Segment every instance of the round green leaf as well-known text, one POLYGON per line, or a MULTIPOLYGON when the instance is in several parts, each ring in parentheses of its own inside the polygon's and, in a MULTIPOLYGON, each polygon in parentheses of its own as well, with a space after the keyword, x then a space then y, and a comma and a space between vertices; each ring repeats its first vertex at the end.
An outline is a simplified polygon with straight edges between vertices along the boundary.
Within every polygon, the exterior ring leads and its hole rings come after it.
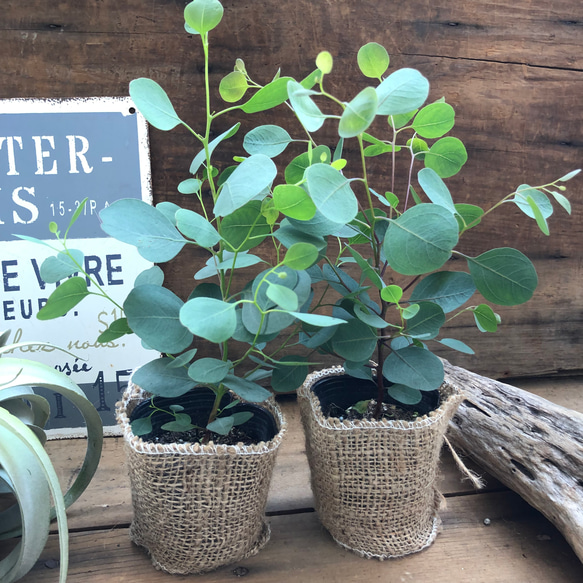
POLYGON ((428 96, 429 90, 429 82, 419 71, 407 68, 403 68, 394 72, 385 79, 376 89, 378 97, 378 105, 377 114, 389 116, 408 113, 418 108, 424 103, 428 96))
POLYGON ((496 332, 498 325, 498 319, 491 307, 486 304, 481 304, 473 310, 473 312, 476 324, 481 332, 496 332))
POLYGON ((347 104, 339 122, 338 131, 339 136, 343 138, 350 138, 355 137, 361 134, 370 126, 376 115, 378 99, 375 88, 367 87, 360 92, 354 99, 347 104))
POLYGON ((219 86, 219 92, 222 99, 229 103, 233 103, 239 101, 245 94, 249 86, 245 75, 238 71, 232 71, 221 80, 219 86))
POLYGON ((182 367, 174 367, 170 366, 173 361, 169 358, 158 358, 142 366, 135 371, 133 375, 133 382, 144 390, 151 394, 166 397, 177 397, 182 395, 192 389, 194 384, 191 378, 189 377, 186 369, 182 367))
POLYGON ((296 243, 289 248, 283 260, 283 264, 291 268, 299 271, 307 269, 318 260, 319 252, 318 248, 310 243, 301 243, 296 243))
POLYGON ((295 390, 302 385, 309 371, 308 365, 305 357, 293 355, 286 355, 280 359, 280 363, 278 363, 273 371, 271 385, 274 391, 279 392, 290 392, 295 390), (282 364, 286 362, 292 362, 295 364, 288 365, 282 364), (297 364, 301 362, 306 362, 306 364, 297 364))
POLYGON ((276 223, 279 217, 279 211, 275 208, 274 203, 272 198, 266 198, 261 201, 261 213, 269 225, 272 226, 276 223))
POLYGON ((433 203, 443 207, 455 214, 456 210, 449 190, 443 181, 435 171, 430 168, 424 168, 418 172, 418 179, 419 183, 428 197, 433 203))
POLYGON ((396 285, 391 285, 384 287, 381 291, 381 298, 386 302, 398 304, 401 299, 403 295, 403 290, 400 286, 396 285))
POLYGON ((418 302, 419 310, 415 316, 407 320, 406 334, 413 338, 418 338, 424 340, 433 339, 438 335, 441 328, 445 323, 446 318, 443 310, 438 304, 431 302, 418 302))
POLYGON ((422 394, 419 390, 400 384, 393 384, 387 388, 388 394, 394 399, 401 403, 409 405, 414 405, 420 402, 422 398, 422 394))
POLYGON ((316 61, 316 67, 324 74, 328 74, 332 71, 333 65, 333 58, 331 54, 327 51, 323 51, 318 54, 316 61))
POLYGON ((167 431, 180 432, 187 431, 194 428, 191 422, 191 418, 188 414, 182 413, 178 413, 174 416, 174 420, 163 424, 161 428, 167 431))
POLYGON ((145 284, 134 288, 128 295, 123 305, 129 326, 148 346, 160 352, 172 354, 181 352, 190 346, 193 337, 179 321, 179 313, 184 304, 182 300, 168 289, 157 285, 145 284))
POLYGON ((448 338, 442 338, 439 342, 443 345, 447 347, 462 353, 471 355, 475 354, 473 349, 463 342, 456 339, 448 338))
POLYGON ((204 34, 215 28, 221 21, 223 14, 223 7, 219 0, 193 0, 184 8, 184 16, 186 24, 200 34, 204 34))
POLYGON ((377 338, 376 331, 358 319, 351 319, 346 324, 340 325, 331 340, 334 352, 340 356, 352 362, 363 362, 369 359, 376 348, 377 342, 377 338))
POLYGON ((164 131, 170 130, 182 123, 181 119, 177 115, 171 102, 166 93, 159 84, 150 79, 144 78, 140 78, 131 81, 129 85, 129 93, 135 105, 140 112, 152 126, 164 131))
POLYGON ((453 215, 443 207, 432 204, 420 204, 409 209, 397 219, 391 221, 385 237, 383 246, 386 257, 392 269, 399 273, 406 275, 418 275, 430 272, 440 268, 449 258, 458 240, 458 225, 453 215))
POLYGON ((221 417, 217 418, 206 426, 208 430, 220 435, 227 435, 231 430, 234 425, 234 419, 233 416, 221 417))
POLYGON ((467 302, 476 291, 476 287, 472 278, 468 273, 462 272, 454 272, 440 271, 440 272, 429 274, 420 281, 414 289, 410 297, 410 302, 422 302, 426 301, 433 302, 441 307, 444 312, 447 313, 457 309, 467 302))
POLYGON ((134 419, 130 424, 133 435, 140 436, 147 434, 151 432, 153 428, 150 416, 145 418, 140 418, 134 419))
POLYGON ((317 92, 305 88, 300 84, 293 80, 288 82, 287 87, 290 103, 298 118, 308 132, 314 132, 320 129, 325 121, 326 117, 312 99, 312 95, 316 95, 317 92))
POLYGON ((481 218, 484 213, 483 209, 475 205, 458 203, 454 205, 456 213, 456 218, 458 221, 460 232, 466 230, 469 225, 473 223, 472 227, 480 224, 481 218))
POLYGON ((388 323, 385 321, 377 314, 371 309, 366 307, 363 307, 357 304, 354 304, 353 311, 357 318, 369 326, 374 328, 383 329, 387 327, 388 323))
POLYGON ((180 232, 192 239, 202 247, 211 248, 220 241, 221 237, 214 227, 201 215, 188 209, 181 209, 176 212, 176 225, 180 232))
POLYGON ((232 365, 231 361, 225 361, 213 358, 206 357, 197 360, 192 363, 187 371, 190 378, 200 383, 205 383, 216 384, 221 382, 229 372, 232 365))
POLYGON ((271 159, 264 155, 258 154, 245 159, 234 171, 224 183, 213 211, 216 216, 225 216, 232 213, 262 193, 267 190, 277 175, 277 168, 271 159))
POLYGON ((288 98, 288 92, 287 88, 288 82, 292 80, 290 77, 281 77, 274 80, 267 85, 263 87, 252 96, 241 108, 242 111, 249 114, 264 111, 278 106, 285 102, 288 98))
POLYGON ((180 322, 190 330, 195 335, 216 343, 220 343, 229 339, 235 331, 237 325, 237 321, 234 304, 230 304, 213 298, 199 297, 190 300, 180 309, 180 322))
POLYGON ((296 293, 292 290, 279 284, 269 283, 266 292, 266 296, 282 309, 288 311, 295 312, 298 308, 298 298, 296 293))
POLYGON ((409 147, 416 158, 422 160, 424 159, 425 152, 429 151, 429 147, 426 141, 420 138, 416 137, 407 141, 407 147, 409 147))
POLYGON ((418 313, 420 309, 420 305, 416 303, 413 303, 408 306, 404 309, 402 310, 401 315, 404 320, 409 320, 415 317, 418 313))
POLYGON ((246 379, 237 377, 233 375, 227 375, 223 381, 224 385, 226 386, 238 396, 245 401, 257 403, 258 402, 262 402, 271 397, 271 392, 257 384, 246 379))
POLYGON ((292 141, 292 139, 286 130, 276 125, 265 125, 255 128, 246 134, 243 143, 243 147, 249 155, 262 154, 272 158, 282 153, 292 141))
POLYGON ((443 365, 440 359, 426 349, 415 346, 410 346, 393 351, 386 359, 383 366, 383 376, 388 380, 397 384, 402 384, 421 391, 431 391, 439 388, 444 381, 444 372, 443 365))
POLYGON ((390 60, 389 55, 385 48, 381 45, 375 42, 370 42, 359 49, 357 56, 358 65, 361 71, 366 77, 380 79, 388 68, 390 60))
POLYGON ((79 265, 83 267, 84 261, 84 255, 81 251, 73 249, 68 249, 66 253, 62 251, 55 256, 51 256, 44 260, 40 269, 40 276, 45 283, 55 283, 79 271, 79 265))
POLYGON ((298 186, 285 184, 276 186, 273 191, 273 196, 274 208, 286 216, 300 220, 308 220, 313 218, 316 212, 316 206, 306 191, 302 188, 298 186))
POLYGON ((452 129, 455 123, 455 112, 452 106, 443 102, 438 102, 427 105, 418 112, 413 122, 412 127, 421 137, 430 139, 439 138, 443 136, 452 129))
POLYGON ((294 185, 300 183, 304 178, 304 174, 306 169, 313 164, 321 163, 330 164, 332 159, 330 148, 321 144, 315 148, 310 152, 305 152, 292 160, 285 170, 285 180, 287 184, 294 185))
POLYGON ((129 326, 126 318, 121 318, 112 322, 105 331, 104 331, 98 336, 97 341, 99 343, 107 343, 122 337, 127 334, 132 334, 133 330, 129 326))
POLYGON ((186 242, 169 219, 159 210, 140 200, 131 198, 117 200, 101 211, 99 215, 102 222, 101 227, 107 234, 123 242, 136 246, 139 252, 145 259, 157 263, 168 261, 176 256, 184 246, 186 242))
POLYGON ((508 306, 521 304, 529 300, 532 296, 538 284, 538 278, 532 262, 523 254, 519 251, 511 248, 499 248, 490 250, 475 258, 467 258, 471 275, 478 290, 485 299, 495 304, 508 306))
MULTIPOLYGON (((210 159, 214 151, 221 142, 234 136, 237 132, 240 126, 240 122, 239 122, 215 138, 208 144, 208 153, 210 159)), ((191 174, 195 175, 203 164, 207 162, 207 152, 203 149, 201 149, 192 161, 189 170, 191 174)))
POLYGON ((565 182, 571 179, 577 175, 581 172, 581 169, 577 169, 570 172, 559 179, 559 181, 564 182, 565 182))
POLYGON ((192 179, 187 179, 180 182, 177 188, 178 192, 182 194, 194 194, 200 191, 202 184, 201 180, 190 178, 192 179))
POLYGON ((327 219, 336 223, 345 224, 353 220, 358 212, 358 205, 357 200, 348 180, 338 171, 329 165, 319 163, 311 166, 306 170, 305 175, 307 183, 308 191, 318 210, 327 219))
POLYGON ((271 230, 265 218, 261 212, 261 202, 257 201, 251 201, 231 214, 225 216, 221 223, 221 236, 233 250, 242 251, 250 250, 258 245, 270 234, 271 230))
POLYGON ((72 277, 64 282, 53 291, 44 307, 38 312, 37 317, 40 320, 48 320, 63 316, 83 300, 89 293, 85 278, 81 277, 72 277))
POLYGON ((442 178, 448 178, 458 173, 467 160, 467 152, 464 145, 458 138, 452 137, 445 137, 434 143, 425 155, 424 160, 425 166, 432 169, 442 178))
POLYGON ((536 218, 535 213, 531 205, 528 201, 529 196, 539 210, 542 215, 545 219, 551 216, 553 212, 553 207, 548 197, 542 192, 526 184, 517 187, 516 194, 512 200, 525 214, 531 218, 536 218))

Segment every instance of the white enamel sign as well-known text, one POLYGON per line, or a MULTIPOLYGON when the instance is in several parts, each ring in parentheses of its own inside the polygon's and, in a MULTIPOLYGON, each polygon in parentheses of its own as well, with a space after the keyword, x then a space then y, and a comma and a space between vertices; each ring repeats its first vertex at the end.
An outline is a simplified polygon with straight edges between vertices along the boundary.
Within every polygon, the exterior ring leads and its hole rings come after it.
MULTIPOLYGON (((40 266, 46 257, 56 254, 49 247, 18 239, 17 235, 35 237, 60 250, 47 225, 54 220, 63 234, 72 215, 83 199, 89 198, 82 214, 69 233, 67 246, 71 249, 80 249, 85 255, 85 268, 119 304, 123 301, 138 274, 153 265, 138 254, 135 248, 108 237, 100 228, 99 211, 119 198, 137 198, 151 203, 150 168, 146 121, 136 112, 130 98, 94 98, 65 100, 0 100, 0 330, 11 329, 10 341, 47 341, 71 351, 75 356, 37 346, 17 350, 13 355, 42 361, 64 372, 77 382, 99 410, 105 425, 114 425, 114 407, 132 369, 152 359, 157 354, 143 348, 137 336, 127 336, 106 344, 97 344, 96 339, 120 313, 112 304, 96 296, 90 296, 65 316, 51 321, 40 321, 35 317, 57 284, 46 284, 40 276, 40 266)), ((82 419, 71 406, 56 394, 44 392, 51 404, 50 428, 74 428, 82 425, 82 419)))

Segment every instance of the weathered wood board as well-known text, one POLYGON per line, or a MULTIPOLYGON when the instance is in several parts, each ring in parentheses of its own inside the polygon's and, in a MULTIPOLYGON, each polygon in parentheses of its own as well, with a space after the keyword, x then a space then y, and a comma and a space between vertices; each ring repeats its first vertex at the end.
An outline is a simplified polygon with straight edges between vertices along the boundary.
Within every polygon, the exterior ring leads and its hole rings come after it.
MULTIPOLYGON (((583 575, 583 568, 557 531, 539 515, 533 515, 531 509, 516 495, 508 492, 450 499, 446 510, 442 512, 443 530, 429 549, 402 559, 381 562, 363 559, 339 547, 322 527, 315 512, 271 517, 272 539, 257 556, 211 573, 195 577, 198 583, 221 583, 237 579, 242 572, 249 583, 305 583, 313 581, 328 583, 379 581, 431 581, 437 583, 507 583, 511 581, 534 583, 579 583, 583 575), (491 520, 490 526, 483 525, 485 517, 491 520)), ((71 535, 71 558, 68 583, 121 583, 139 581, 145 583, 194 580, 186 576, 172 576, 154 569, 144 552, 130 542, 127 529, 81 531, 71 535)), ((57 541, 53 534, 37 566, 23 579, 22 583, 48 583, 55 580, 54 560, 58 558, 57 541)))
MULTIPOLYGON (((444 96, 457 109, 455 135, 465 142, 470 157, 461 175, 448 181, 456 202, 479 202, 487 207, 522 183, 540 184, 583 165, 583 4, 575 0, 492 0, 455 3, 445 0, 382 4, 375 0, 322 2, 297 1, 283 5, 265 0, 250 3, 225 0, 225 20, 212 35, 213 60, 211 74, 213 86, 233 67, 236 56, 244 59, 251 75, 266 83, 276 71, 300 77, 311 71, 316 53, 326 48, 335 55, 335 69, 349 73, 350 82, 339 89, 348 100, 366 83, 356 70, 356 50, 370 39, 384 44, 391 54, 393 67, 417 67, 431 82, 430 100, 444 96)), ((196 38, 189 38, 181 26, 184 3, 175 0, 75 2, 4 1, 0 35, 0 98, 126 95, 129 80, 146 75, 163 84, 181 115, 195 126, 199 122, 195 99, 200 96, 200 49, 196 38)), ((476 349, 477 357, 445 355, 455 363, 495 378, 581 371, 583 295, 580 283, 583 275, 583 212, 577 196, 583 189, 581 178, 570 185, 574 206, 572 218, 561 212, 550 219, 551 237, 547 238, 515 209, 508 209, 489 219, 479 234, 468 233, 464 251, 477 254, 490 246, 510 245, 528 253, 540 273, 540 288, 529 306, 499 310, 505 323, 504 338, 478 333, 469 320, 456 322, 453 332, 476 349)), ((166 134, 153 129, 151 138, 154 201, 171 200, 188 205, 192 202, 175 191, 197 149, 185 130, 166 134)), ((192 289, 192 264, 201 262, 202 256, 187 252, 166 268, 168 284, 184 298, 192 289)), ((242 122, 279 123, 288 125, 283 111, 242 122)), ((386 167, 376 164, 371 172, 378 189, 386 188, 386 167)), ((228 128, 237 118, 224 116, 216 131, 228 128)), ((221 161, 227 165, 233 152, 223 150, 221 161)), ((332 75, 330 83, 338 89, 339 78, 332 75)), ((454 261, 451 269, 464 268, 454 261)))

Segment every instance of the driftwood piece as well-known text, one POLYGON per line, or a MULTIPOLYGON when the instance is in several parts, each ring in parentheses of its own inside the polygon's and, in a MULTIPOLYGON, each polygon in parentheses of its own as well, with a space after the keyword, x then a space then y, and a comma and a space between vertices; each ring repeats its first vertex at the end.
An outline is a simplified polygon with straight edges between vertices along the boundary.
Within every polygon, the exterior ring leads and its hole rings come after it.
POLYGON ((450 423, 448 436, 452 445, 469 455, 487 471, 520 495, 558 528, 572 547, 579 558, 583 562, 583 415, 520 389, 473 373, 445 362, 446 377, 461 386, 467 397, 450 423))

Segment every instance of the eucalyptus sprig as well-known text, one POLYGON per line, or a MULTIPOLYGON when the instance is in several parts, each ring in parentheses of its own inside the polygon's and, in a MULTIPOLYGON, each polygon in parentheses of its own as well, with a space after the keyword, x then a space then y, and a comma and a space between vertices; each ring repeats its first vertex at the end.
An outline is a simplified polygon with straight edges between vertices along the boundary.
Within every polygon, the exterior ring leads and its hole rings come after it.
MULTIPOLYGON (((277 73, 265 86, 252 80, 241 58, 219 85, 219 93, 227 107, 214 104, 210 73, 210 36, 224 15, 219 0, 193 0, 184 10, 187 31, 200 42, 204 59, 203 75, 204 109, 194 112, 201 127, 194 128, 179 116, 165 90, 154 80, 142 78, 130 82, 130 94, 137 108, 153 127, 166 132, 182 125, 191 133, 199 148, 188 169, 190 176, 179 181, 177 188, 182 195, 192 196, 189 208, 182 208, 172 202, 162 202, 153 207, 137 199, 120 199, 99 213, 102 228, 109 235, 136 247, 143 257, 157 264, 173 260, 185 247, 196 247, 207 257, 193 274, 197 284, 186 302, 163 286, 163 271, 156 266, 139 275, 122 306, 124 312, 97 340, 105 343, 130 333, 138 334, 145 345, 163 354, 135 372, 133 381, 151 394, 176 398, 196 386, 211 388, 216 398, 205 428, 221 434, 240 422, 241 417, 220 410, 221 399, 229 391, 245 401, 262 402, 272 394, 258 382, 269 377, 274 391, 291 391, 301 384, 311 363, 304 354, 281 354, 286 347, 295 346, 304 327, 324 328, 343 324, 345 320, 315 311, 323 306, 313 306, 312 278, 307 270, 324 256, 327 242, 287 222, 312 219, 317 207, 300 185, 306 167, 328 159, 324 151, 311 150, 294 158, 284 167, 289 180, 279 185, 275 160, 291 143, 308 144, 305 137, 295 141, 282 126, 259 126, 245 133, 242 155, 230 155, 236 164, 224 167, 214 161, 219 147, 226 146, 242 125, 238 122, 222 132, 214 126, 225 113, 253 114, 277 107, 288 100, 287 84, 292 80, 277 73), (201 357, 198 351, 200 339, 214 344, 215 355, 201 357)), ((44 319, 66 314, 88 295, 82 257, 61 241, 58 277, 64 281, 50 297, 39 315, 44 319), (71 294, 58 291, 78 286, 71 294)), ((316 81, 318 75, 310 75, 300 83, 309 89, 316 81)), ((77 217, 73 217, 66 231, 70 231, 77 217)), ((107 301, 107 290, 100 290, 107 301)))
POLYGON ((326 76, 333 72, 333 58, 327 51, 317 56, 318 89, 307 90, 294 80, 288 84, 290 104, 315 145, 314 132, 331 123, 339 137, 334 159, 341 159, 344 142, 354 138, 359 154, 351 165, 342 164, 342 174, 331 164, 316 164, 306 170, 304 187, 322 215, 311 220, 312 235, 326 237, 341 229, 338 257, 328 259, 318 275, 339 298, 334 302, 333 315, 347 320, 346 325, 310 335, 310 346, 343 358, 346 373, 363 378, 376 378, 378 389, 375 417, 379 417, 385 391, 401 403, 414 404, 421 400, 422 392, 435 390, 443 383, 443 365, 426 344, 430 341, 472 355, 474 350, 457 339, 439 337, 443 324, 469 312, 481 332, 495 332, 501 321, 490 305, 510 306, 530 300, 539 281, 532 262, 520 251, 509 248, 490 249, 473 258, 456 248, 462 235, 483 222, 504 204, 513 204, 535 221, 544 235, 549 235, 548 219, 553 212, 552 199, 570 214, 571 206, 564 194, 566 182, 579 174, 578 169, 542 186, 520 185, 486 211, 476 204, 456 204, 444 180, 458 173, 468 159, 465 146, 458 138, 447 135, 455 124, 455 111, 443 98, 428 104, 429 82, 418 70, 406 68, 387 74, 391 58, 379 43, 370 43, 361 47, 356 58, 362 75, 377 82, 361 91, 347 103, 324 89, 326 76), (369 168, 371 159, 383 156, 388 159, 388 171, 372 184, 369 168), (453 255, 466 261, 467 272, 445 270, 448 261, 453 255), (404 192, 397 194, 396 174, 400 162, 406 179, 404 192), (396 276, 411 276, 406 285, 385 284, 396 276), (478 291, 488 303, 465 305, 478 291), (352 185, 363 187, 363 197, 357 198, 352 185), (371 375, 370 358, 375 361, 375 375, 371 375))

